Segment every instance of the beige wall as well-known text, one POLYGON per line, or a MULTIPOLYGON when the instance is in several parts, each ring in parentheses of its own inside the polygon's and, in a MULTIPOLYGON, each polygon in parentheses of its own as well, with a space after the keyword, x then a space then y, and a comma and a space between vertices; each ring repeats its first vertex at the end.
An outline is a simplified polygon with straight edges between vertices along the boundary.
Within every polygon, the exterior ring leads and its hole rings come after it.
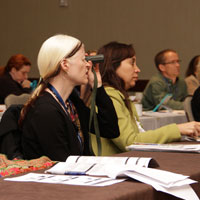
POLYGON ((153 61, 154 56, 157 52, 166 48, 173 48, 179 52, 182 63, 182 77, 184 74, 189 60, 195 55, 200 54, 200 44, 199 40, 200 34, 200 0, 68 0, 69 7, 59 7, 59 0, 1 0, 0 13, 0 25, 1 29, 0 38, 0 46, 1 50, 0 57, 0 66, 5 65, 10 56, 17 53, 21 53, 29 57, 33 64, 30 77, 39 77, 36 62, 38 51, 43 41, 50 36, 57 33, 66 33, 74 36, 82 40, 85 44, 86 49, 96 49, 108 42, 114 40, 127 43, 133 43, 135 47, 137 55, 137 62, 141 70, 140 79, 149 79, 156 71, 153 61))

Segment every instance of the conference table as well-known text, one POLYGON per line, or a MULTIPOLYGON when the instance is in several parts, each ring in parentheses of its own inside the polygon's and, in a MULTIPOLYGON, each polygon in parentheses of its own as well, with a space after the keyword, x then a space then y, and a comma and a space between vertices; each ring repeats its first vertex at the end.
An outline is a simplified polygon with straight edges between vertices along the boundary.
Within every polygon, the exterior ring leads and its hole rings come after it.
POLYGON ((147 130, 153 130, 172 123, 176 123, 176 124, 188 122, 186 115, 184 110, 175 110, 171 112, 155 112, 149 111, 143 112, 143 115, 139 117, 144 129, 147 130))
MULTIPOLYGON (((5 181, 4 178, 0 178, 0 200, 13 200, 17 199, 24 200, 47 199, 49 200, 66 199, 75 200, 79 199, 84 200, 127 200, 131 199, 138 200, 174 200, 179 198, 165 193, 156 191, 152 186, 130 179, 120 183, 115 184, 108 186, 101 187, 83 186, 77 186, 58 184, 39 183, 27 182, 19 182, 5 181)), ((159 166, 158 169, 166 170, 172 172, 190 176, 191 179, 198 181, 200 181, 200 154, 196 153, 184 153, 162 152, 151 152, 135 151, 125 152, 126 153, 117 154, 117 156, 124 156, 149 157, 154 158, 158 162, 159 166)), ((191 185, 195 192, 200 198, 200 182, 191 185)), ((36 171, 37 173, 44 171, 36 171)), ((183 144, 188 144, 188 141, 183 144)))

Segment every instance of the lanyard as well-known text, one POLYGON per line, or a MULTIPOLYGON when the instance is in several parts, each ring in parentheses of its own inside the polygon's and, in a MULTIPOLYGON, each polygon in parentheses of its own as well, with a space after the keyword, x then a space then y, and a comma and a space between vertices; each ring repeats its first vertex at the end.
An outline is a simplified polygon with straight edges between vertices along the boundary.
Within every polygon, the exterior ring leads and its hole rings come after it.
POLYGON ((69 115, 68 110, 62 98, 58 92, 55 88, 54 86, 53 86, 49 83, 48 82, 48 87, 54 94, 58 100, 64 108, 67 114, 69 115))
MULTIPOLYGON (((55 88, 54 86, 49 83, 48 82, 48 87, 54 94, 58 100, 64 108, 67 114, 71 120, 74 126, 77 133, 77 135, 79 142, 81 146, 81 150, 83 151, 83 147, 82 140, 80 136, 80 134, 78 130, 78 128, 72 120, 72 119, 68 111, 68 109, 59 93, 58 92, 55 88)), ((72 104, 71 106, 71 102, 68 98, 68 101, 70 105, 72 111, 73 113, 72 104)))

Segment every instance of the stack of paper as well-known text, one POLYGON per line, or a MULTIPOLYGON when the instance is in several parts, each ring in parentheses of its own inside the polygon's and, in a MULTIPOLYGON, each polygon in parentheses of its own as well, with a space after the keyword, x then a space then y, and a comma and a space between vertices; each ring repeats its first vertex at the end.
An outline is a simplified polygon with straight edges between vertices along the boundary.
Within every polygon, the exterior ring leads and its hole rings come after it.
POLYGON ((149 168, 135 167, 134 168, 134 169, 127 170, 120 173, 122 174, 139 181, 150 185, 156 189, 157 191, 161 191, 175 196, 184 199, 190 199, 192 200, 199 199, 198 197, 189 184, 196 183, 196 181, 190 179, 186 176, 162 170, 149 168))

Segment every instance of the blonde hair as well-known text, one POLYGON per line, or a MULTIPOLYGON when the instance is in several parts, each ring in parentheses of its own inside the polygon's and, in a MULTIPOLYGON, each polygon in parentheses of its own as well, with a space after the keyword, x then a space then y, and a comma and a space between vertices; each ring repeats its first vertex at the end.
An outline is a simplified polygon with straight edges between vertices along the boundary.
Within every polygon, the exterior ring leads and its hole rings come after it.
POLYGON ((62 34, 57 34, 47 39, 42 45, 39 51, 38 56, 37 62, 40 76, 40 82, 39 84, 31 96, 31 97, 27 103, 22 110, 21 114, 20 123, 21 124, 24 119, 26 114, 29 109, 34 103, 38 96, 44 91, 47 86, 49 79, 55 76, 59 73, 60 67, 60 62, 65 58, 73 56, 80 48, 82 44, 79 40, 71 36, 62 34))
POLYGON ((76 46, 80 44, 80 41, 77 39, 71 36, 66 35, 58 34, 47 39, 42 45, 39 51, 37 62, 40 75, 41 78, 45 80, 47 78, 58 69, 59 65, 61 60, 69 55, 76 47, 76 46))

